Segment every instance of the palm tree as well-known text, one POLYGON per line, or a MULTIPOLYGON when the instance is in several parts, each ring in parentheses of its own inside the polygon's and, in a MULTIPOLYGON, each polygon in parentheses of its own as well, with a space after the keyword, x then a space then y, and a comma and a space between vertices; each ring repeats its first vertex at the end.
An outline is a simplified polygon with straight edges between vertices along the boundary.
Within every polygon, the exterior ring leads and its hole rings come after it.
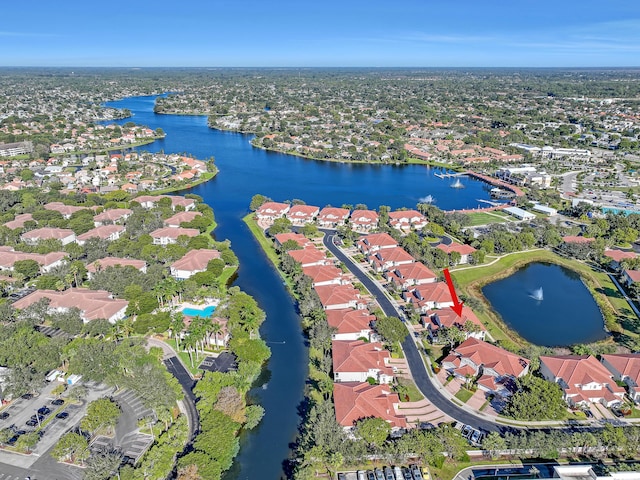
POLYGON ((218 341, 218 334, 222 332, 222 327, 220 323, 216 321, 217 322, 213 322, 210 328, 215 340, 215 346, 217 347, 219 346, 218 341))

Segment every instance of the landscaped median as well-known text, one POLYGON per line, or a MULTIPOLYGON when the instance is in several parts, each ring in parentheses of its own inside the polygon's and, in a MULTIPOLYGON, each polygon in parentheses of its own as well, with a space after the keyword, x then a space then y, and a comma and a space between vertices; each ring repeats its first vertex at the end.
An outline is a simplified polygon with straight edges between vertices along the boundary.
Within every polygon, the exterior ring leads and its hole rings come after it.
MULTIPOLYGON (((495 341, 500 341, 504 346, 517 348, 524 346, 527 342, 515 332, 508 328, 482 293, 482 287, 497 280, 507 277, 527 264, 535 262, 543 262, 556 264, 578 273, 593 296, 603 315, 607 329, 613 332, 623 332, 623 327, 616 317, 625 317, 624 312, 628 309, 628 305, 614 284, 606 273, 595 270, 585 263, 562 257, 548 250, 537 249, 527 251, 508 254, 485 266, 471 267, 464 267, 451 271, 452 276, 456 283, 461 293, 474 297, 481 301, 485 307, 484 312, 476 312, 495 341)), ((632 332, 625 332, 630 335, 637 336, 632 332)))

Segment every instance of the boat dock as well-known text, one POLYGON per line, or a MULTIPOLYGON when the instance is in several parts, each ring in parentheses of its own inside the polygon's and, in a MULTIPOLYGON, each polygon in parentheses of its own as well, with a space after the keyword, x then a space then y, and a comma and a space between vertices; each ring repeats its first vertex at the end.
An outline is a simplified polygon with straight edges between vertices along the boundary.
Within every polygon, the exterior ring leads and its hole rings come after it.
POLYGON ((434 173, 435 176, 442 179, 447 178, 458 177, 467 175, 467 172, 458 172, 454 173, 434 173))
POLYGON ((478 202, 485 203, 490 205, 494 207, 503 205, 503 204, 499 202, 489 201, 490 200, 477 199, 478 202))

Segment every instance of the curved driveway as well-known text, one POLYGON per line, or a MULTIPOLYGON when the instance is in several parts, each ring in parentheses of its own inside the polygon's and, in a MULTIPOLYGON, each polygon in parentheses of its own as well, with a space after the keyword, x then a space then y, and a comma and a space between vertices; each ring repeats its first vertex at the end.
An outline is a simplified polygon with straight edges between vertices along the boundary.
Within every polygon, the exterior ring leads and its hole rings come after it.
MULTIPOLYGON (((456 405, 443 395, 438 386, 430 379, 420 353, 410 334, 407 336, 402 343, 403 350, 414 380, 417 386, 424 396, 437 408, 453 419, 472 426, 488 431, 497 431, 501 432, 512 431, 514 427, 503 426, 474 414, 456 405)), ((385 315, 403 318, 398 311, 379 286, 333 243, 335 232, 330 230, 323 230, 325 234, 323 241, 324 246, 349 269, 377 300, 385 315)))

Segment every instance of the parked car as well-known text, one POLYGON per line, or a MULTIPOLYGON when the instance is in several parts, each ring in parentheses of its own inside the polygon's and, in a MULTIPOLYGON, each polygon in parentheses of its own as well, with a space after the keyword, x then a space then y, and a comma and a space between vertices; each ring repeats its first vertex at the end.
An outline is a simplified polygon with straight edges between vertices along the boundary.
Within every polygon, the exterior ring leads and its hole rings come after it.
POLYGON ((11 415, 7 412, 4 412, 0 413, 0 419, 4 420, 5 419, 9 417, 11 415))
POLYGON ((404 478, 406 480, 413 480, 412 474, 411 473, 409 469, 405 467, 405 468, 402 469, 404 478))
POLYGON ((18 439, 20 437, 16 436, 14 436, 7 440, 7 445, 14 445, 18 439))
POLYGON ((390 467, 386 466, 383 469, 385 480, 395 480, 393 473, 390 467))
POLYGON ((366 476, 366 472, 361 470, 360 469, 357 473, 357 479, 360 480, 367 480, 366 476))
POLYGON ((29 393, 26 393, 21 396, 22 399, 28 400, 33 398, 33 394, 29 393))
POLYGON ((374 470, 376 480, 385 480, 384 474, 383 473, 380 469, 376 468, 374 470))
POLYGON ((367 480, 376 480, 374 473, 371 471, 367 471, 367 480))
POLYGON ((31 419, 24 423, 28 426, 35 427, 37 424, 38 426, 38 421, 34 419, 31 419))
POLYGON ((462 436, 465 438, 469 438, 473 430, 471 426, 467 425, 464 425, 461 431, 462 436))
POLYGON ((480 441, 482 437, 482 433, 481 432, 477 430, 473 430, 473 432, 470 438, 471 443, 474 444, 479 445, 480 441))
POLYGON ((46 416, 47 415, 51 413, 51 411, 48 407, 44 406, 37 410, 38 414, 46 416))
POLYGON ((415 465, 414 465, 410 467, 414 480, 423 480, 423 478, 419 468, 415 465))
POLYGON ((398 480, 403 480, 403 475, 400 467, 399 466, 395 466, 393 470, 394 470, 395 479, 398 480))
POLYGON ((64 411, 57 414, 56 413, 56 418, 61 419, 65 419, 69 416, 68 412, 67 412, 64 411))
POLYGON ((344 473, 340 472, 337 476, 338 480, 346 480, 346 475, 344 473))
POLYGON ((60 399, 56 399, 51 401, 51 404, 55 406, 60 406, 64 404, 64 400, 60 399))

